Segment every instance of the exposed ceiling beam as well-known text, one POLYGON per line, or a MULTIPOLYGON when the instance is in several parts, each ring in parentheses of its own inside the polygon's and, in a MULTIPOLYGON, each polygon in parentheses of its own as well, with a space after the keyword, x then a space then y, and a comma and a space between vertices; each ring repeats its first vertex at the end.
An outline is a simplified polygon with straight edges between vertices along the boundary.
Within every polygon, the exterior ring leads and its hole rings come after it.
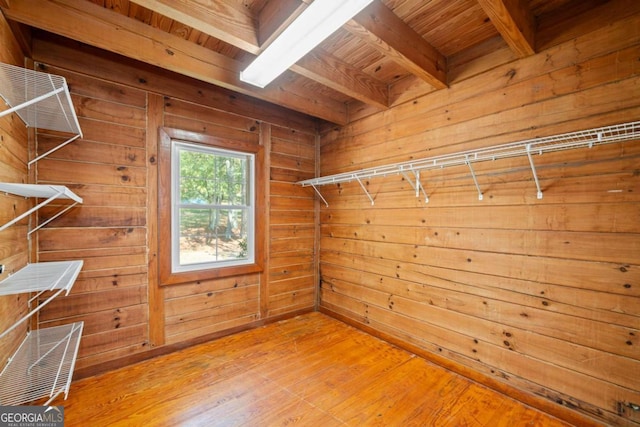
POLYGON ((346 104, 315 94, 306 94, 287 89, 286 83, 259 90, 239 80, 239 73, 243 66, 240 62, 208 49, 109 10, 85 0, 40 0, 36 8, 30 0, 10 0, 8 8, 1 8, 7 18, 113 52, 254 97, 339 124, 347 123, 346 104))
POLYGON ((373 47, 391 58, 408 71, 425 81, 437 89, 447 88, 446 79, 446 58, 388 8, 379 0, 374 1, 343 27, 356 36, 367 42, 373 47))
POLYGON ((307 6, 305 2, 298 0, 279 0, 277 1, 267 1, 263 8, 259 13, 258 20, 258 38, 260 46, 267 46, 292 22, 297 18, 307 6))
POLYGON ((477 0, 505 41, 516 54, 521 58, 535 54, 535 19, 530 9, 526 0, 477 0))
MULTIPOLYGON (((300 0, 285 0, 271 1, 266 3, 257 21, 252 17, 247 9, 241 7, 235 0, 218 0, 206 2, 202 0, 177 1, 173 0, 129 0, 147 8, 224 41, 253 54, 258 54, 265 46, 257 40, 264 37, 267 44, 276 36, 308 6, 300 0), (260 32, 253 27, 245 30, 249 34, 244 41, 240 38, 246 27, 251 25, 259 27, 260 32), (212 9, 205 8, 205 4, 212 3, 212 9), (238 27, 228 24, 238 22, 238 27)), ((367 75, 332 56, 316 51, 292 66, 291 70, 310 79, 377 108, 388 108, 387 88, 367 75)))
POLYGON ((297 128, 315 128, 316 120, 310 116, 281 107, 213 85, 207 85, 188 77, 119 56, 95 47, 91 46, 42 31, 35 31, 33 35, 33 60, 45 67, 44 72, 56 67, 72 70, 90 69, 92 76, 135 88, 197 103, 220 110, 238 114, 286 127, 297 128))
POLYGON ((257 22, 248 9, 242 6, 239 2, 230 0, 128 0, 132 2, 198 30, 250 53, 257 54, 261 51, 257 31, 257 22))
POLYGON ((388 86, 356 68, 346 63, 317 47, 291 67, 293 71, 365 103, 381 109, 386 109, 389 105, 388 86))

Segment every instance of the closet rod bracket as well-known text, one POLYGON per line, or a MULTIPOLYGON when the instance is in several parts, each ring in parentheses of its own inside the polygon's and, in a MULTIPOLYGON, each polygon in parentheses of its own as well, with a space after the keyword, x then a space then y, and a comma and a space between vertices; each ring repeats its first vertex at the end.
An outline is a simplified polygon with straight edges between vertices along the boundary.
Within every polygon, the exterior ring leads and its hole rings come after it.
POLYGON ((473 180, 478 193, 478 200, 481 201, 483 200, 483 194, 478 183, 473 167, 467 156, 467 158, 465 162, 469 168, 473 180))
POLYGON ((416 198, 420 197, 420 193, 421 191, 425 198, 425 203, 429 203, 429 197, 424 187, 421 183, 420 176, 420 170, 414 170, 415 185, 412 178, 408 176, 404 170, 401 170, 400 172, 408 183, 410 184, 416 195, 416 198))
POLYGON ((371 203, 372 207, 374 204, 374 200, 364 185, 361 180, 358 176, 355 176, 355 178, 360 185, 363 190, 369 199, 371 203))
POLYGON ((325 204, 326 207, 329 207, 329 205, 328 203, 317 188, 315 184, 310 184, 313 188, 320 198, 325 204))
POLYGON ((537 190, 537 199, 542 199, 543 197, 543 193, 542 193, 534 161, 533 160, 531 152, 531 144, 527 144, 526 146, 526 150, 530 165, 533 175, 535 183, 537 190))

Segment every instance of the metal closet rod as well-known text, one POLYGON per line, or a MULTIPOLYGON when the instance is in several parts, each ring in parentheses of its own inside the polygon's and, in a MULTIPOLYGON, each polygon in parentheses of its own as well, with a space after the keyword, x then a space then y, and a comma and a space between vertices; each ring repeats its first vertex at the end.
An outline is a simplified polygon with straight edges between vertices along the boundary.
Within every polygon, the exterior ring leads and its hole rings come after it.
POLYGON ((316 186, 355 181, 359 183, 373 205, 374 201, 362 183, 362 179, 395 174, 400 174, 404 176, 416 192, 416 197, 422 192, 427 203, 429 199, 420 181, 420 171, 463 165, 468 165, 478 193, 479 200, 484 199, 472 165, 476 162, 489 161, 527 155, 530 164, 537 190, 537 199, 543 198, 533 158, 534 154, 580 148, 591 147, 599 145, 636 139, 640 138, 640 121, 620 124, 544 137, 536 138, 479 149, 380 166, 300 181, 299 185, 312 187, 327 206, 328 204, 316 186))

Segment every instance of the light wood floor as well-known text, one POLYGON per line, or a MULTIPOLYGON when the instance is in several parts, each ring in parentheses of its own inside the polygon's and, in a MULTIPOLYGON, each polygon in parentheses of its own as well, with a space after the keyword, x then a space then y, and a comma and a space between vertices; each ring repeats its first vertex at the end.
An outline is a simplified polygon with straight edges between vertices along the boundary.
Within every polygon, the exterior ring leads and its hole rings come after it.
POLYGON ((53 402, 65 406, 65 426, 323 426, 567 426, 560 421, 439 367, 322 314, 312 313, 194 347, 91 378, 73 382, 68 400, 53 402))

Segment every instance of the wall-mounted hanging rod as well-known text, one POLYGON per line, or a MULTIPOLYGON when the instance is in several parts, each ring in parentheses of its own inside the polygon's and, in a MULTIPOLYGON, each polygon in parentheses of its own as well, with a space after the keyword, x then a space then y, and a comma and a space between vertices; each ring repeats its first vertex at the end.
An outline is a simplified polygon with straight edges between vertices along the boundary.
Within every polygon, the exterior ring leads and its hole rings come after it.
MULTIPOLYGON (((297 183, 303 186, 312 186, 319 193, 317 186, 347 182, 358 181, 373 204, 373 199, 362 183, 362 179, 377 177, 382 177, 393 174, 402 174, 417 193, 422 187, 416 172, 452 166, 468 165, 481 200, 482 194, 471 164, 477 162, 502 159, 521 156, 528 156, 536 184, 538 198, 543 197, 533 160, 532 154, 540 155, 544 153, 579 148, 591 148, 596 145, 640 139, 640 121, 620 124, 556 135, 537 138, 480 149, 466 151, 423 159, 380 166, 305 180, 297 183), (406 174, 410 172, 416 176, 416 186, 406 174)), ((328 205, 325 199, 320 195, 323 201, 328 205)))

